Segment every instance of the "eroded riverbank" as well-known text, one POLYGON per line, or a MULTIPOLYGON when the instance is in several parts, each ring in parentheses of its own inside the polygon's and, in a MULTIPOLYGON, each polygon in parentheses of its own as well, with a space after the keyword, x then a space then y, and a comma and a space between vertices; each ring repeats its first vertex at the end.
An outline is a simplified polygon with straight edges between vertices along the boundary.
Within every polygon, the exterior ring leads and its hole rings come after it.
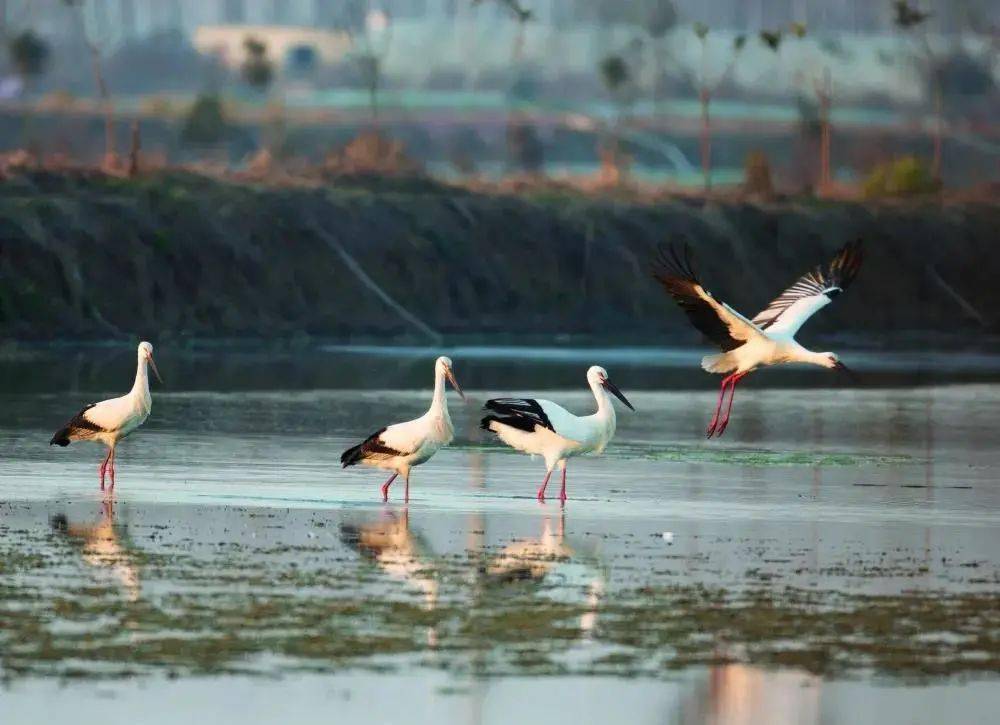
POLYGON ((443 337, 487 333, 664 336, 673 343, 692 344, 699 339, 651 278, 649 264, 659 244, 688 238, 698 250, 707 284, 720 296, 750 316, 805 271, 828 260, 834 250, 860 236, 868 243, 868 257, 857 283, 832 310, 809 324, 817 335, 845 329, 871 334, 998 329, 995 255, 990 254, 1000 220, 1000 205, 984 202, 912 201, 880 204, 800 200, 764 204, 672 198, 652 202, 624 199, 602 200, 568 192, 525 195, 489 194, 438 185, 399 186, 360 178, 314 188, 240 184, 175 172, 124 180, 94 173, 23 173, 0 180, 0 337, 37 340, 155 337, 157 341, 213 337, 377 339, 406 338, 437 343, 443 337))

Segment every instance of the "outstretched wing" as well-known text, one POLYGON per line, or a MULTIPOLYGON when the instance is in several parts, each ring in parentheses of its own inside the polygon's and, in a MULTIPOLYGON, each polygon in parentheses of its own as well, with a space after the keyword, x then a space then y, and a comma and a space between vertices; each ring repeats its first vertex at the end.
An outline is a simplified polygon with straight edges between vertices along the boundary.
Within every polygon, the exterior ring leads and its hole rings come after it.
POLYGON ((858 240, 843 246, 826 268, 819 266, 803 275, 754 318, 753 322, 769 333, 776 333, 794 336, 801 327, 813 314, 826 305, 849 286, 855 277, 863 260, 862 242, 858 240))
POLYGON ((693 253, 689 245, 684 244, 680 246, 661 246, 658 257, 654 263, 654 276, 684 311, 693 325, 725 352, 738 348, 754 337, 760 334, 760 330, 750 321, 727 305, 715 299, 701 284, 695 271, 693 253))

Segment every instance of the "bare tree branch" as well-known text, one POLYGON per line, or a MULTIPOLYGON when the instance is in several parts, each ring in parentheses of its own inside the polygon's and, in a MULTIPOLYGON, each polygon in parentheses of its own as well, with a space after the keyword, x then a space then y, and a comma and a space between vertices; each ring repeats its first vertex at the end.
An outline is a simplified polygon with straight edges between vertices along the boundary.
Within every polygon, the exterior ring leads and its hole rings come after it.
POLYGON ((331 249, 339 256, 348 269, 364 286, 370 290, 401 318, 417 329, 435 344, 440 344, 443 340, 443 336, 410 312, 405 307, 395 300, 368 275, 354 257, 349 253, 335 236, 325 230, 315 222, 310 225, 311 230, 328 244, 331 249))

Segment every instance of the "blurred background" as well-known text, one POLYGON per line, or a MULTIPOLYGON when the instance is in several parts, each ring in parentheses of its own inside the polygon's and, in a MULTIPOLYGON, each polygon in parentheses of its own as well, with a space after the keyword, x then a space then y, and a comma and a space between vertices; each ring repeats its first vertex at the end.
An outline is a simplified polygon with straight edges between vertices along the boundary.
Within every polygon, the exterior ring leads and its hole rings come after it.
POLYGON ((0 4, 7 50, 0 88, 4 146, 53 159, 93 160, 94 153, 127 154, 131 122, 139 121, 148 164, 210 160, 237 166, 316 163, 416 165, 441 178, 500 180, 515 172, 608 183, 627 173, 635 182, 693 187, 751 181, 758 192, 860 185, 875 195, 888 184, 973 186, 996 178, 1000 149, 996 120, 1000 11, 993 0, 900 3, 859 0, 638 0, 626 3, 603 0, 6 0, 0 4), (348 144, 376 123, 383 138, 348 144))
POLYGON ((999 329, 995 240, 1000 153, 1000 7, 995 1, 739 0, 4 0, 0 5, 5 47, 0 74, 0 337, 22 339, 253 337, 417 340, 435 345, 453 335, 587 335, 644 342, 698 340, 649 278, 648 263, 660 243, 685 237, 699 247, 712 287, 749 313, 848 240, 861 237, 872 241, 864 278, 835 315, 818 317, 815 330, 867 333, 866 344, 880 345, 887 335, 924 345, 932 332, 962 346, 992 344, 999 329))

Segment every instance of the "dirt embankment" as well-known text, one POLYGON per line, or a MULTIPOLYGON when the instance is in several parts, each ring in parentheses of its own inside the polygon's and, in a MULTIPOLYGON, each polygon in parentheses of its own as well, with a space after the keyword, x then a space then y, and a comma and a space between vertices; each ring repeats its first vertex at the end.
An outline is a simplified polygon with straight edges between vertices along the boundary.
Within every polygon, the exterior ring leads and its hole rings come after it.
POLYGON ((94 175, 37 173, 0 180, 0 337, 37 340, 121 336, 168 337, 411 337, 487 333, 575 333, 660 342, 698 340, 650 276, 649 263, 658 243, 687 237, 696 248, 707 287, 739 309, 753 313, 809 266, 826 259, 842 243, 862 236, 870 252, 854 288, 809 326, 816 335, 847 329, 863 334, 1000 330, 1000 204, 915 202, 877 205, 823 202, 764 205, 678 200, 655 204, 597 200, 578 195, 497 196, 425 185, 380 187, 357 183, 320 188, 276 188, 226 183, 192 175, 166 174, 129 181, 94 175))

